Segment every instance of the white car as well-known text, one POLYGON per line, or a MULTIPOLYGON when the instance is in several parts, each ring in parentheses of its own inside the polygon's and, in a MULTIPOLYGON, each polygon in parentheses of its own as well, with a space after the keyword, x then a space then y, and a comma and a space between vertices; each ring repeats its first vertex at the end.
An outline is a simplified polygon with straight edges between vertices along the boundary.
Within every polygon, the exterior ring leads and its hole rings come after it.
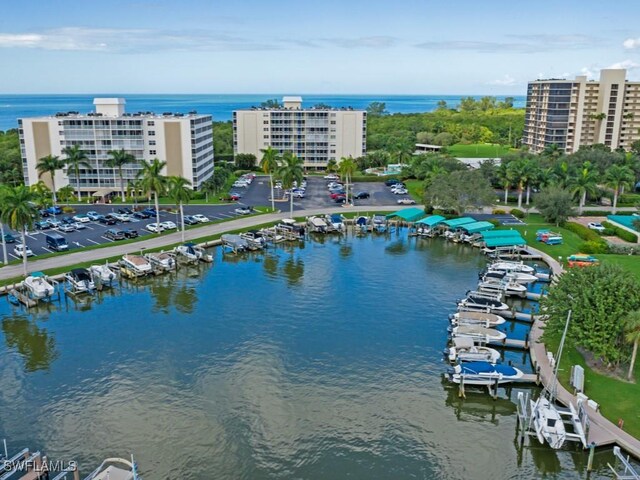
POLYGON ((252 212, 252 208, 250 207, 239 207, 234 210, 235 213, 239 215, 247 215, 251 213, 252 212))
POLYGON ((76 230, 82 230, 88 228, 83 224, 85 223, 80 222, 76 222, 72 225, 74 226, 76 230))
POLYGON ((176 229, 177 227, 177 226, 174 222, 170 221, 163 221, 165 222, 161 222, 160 224, 165 230, 176 229))
POLYGON ((241 180, 238 180, 233 183, 232 187, 237 188, 244 188, 248 187, 249 183, 245 181, 241 180))
POLYGON ((415 205, 416 203, 416 201, 411 198, 407 198, 402 198, 397 200, 397 203, 403 205, 415 205))
POLYGON ((128 222, 131 220, 130 219, 129 215, 120 213, 111 213, 111 215, 119 221, 122 222, 128 222))
POLYGON ((22 258, 23 256, 23 251, 26 251, 26 255, 27 257, 34 256, 34 254, 31 249, 27 246, 25 247, 21 244, 16 244, 16 245, 13 250, 14 253, 17 257, 22 258))
POLYGON ((335 180, 339 179, 339 176, 335 174, 332 173, 325 176, 324 175, 324 179, 329 180, 335 180))
POLYGON ((210 219, 209 218, 202 214, 196 214, 191 217, 201 223, 205 223, 210 221, 210 219))
POLYGON ((75 222, 82 223, 89 223, 91 220, 88 215, 84 214, 79 214, 72 217, 72 218, 75 222))
POLYGON ((601 233, 602 232, 606 229, 605 228, 601 223, 597 222, 589 222, 587 226, 588 226, 588 228, 596 231, 601 233))
POLYGON ((408 194, 408 190, 404 189, 395 189, 397 190, 392 190, 392 194, 393 193, 396 195, 404 195, 408 194))
POLYGON ((165 229, 162 223, 158 224, 159 223, 151 223, 146 226, 147 230, 154 233, 159 233, 165 230, 165 229))
POLYGON ((305 191, 303 190, 293 190, 293 197, 296 198, 305 198, 305 191))

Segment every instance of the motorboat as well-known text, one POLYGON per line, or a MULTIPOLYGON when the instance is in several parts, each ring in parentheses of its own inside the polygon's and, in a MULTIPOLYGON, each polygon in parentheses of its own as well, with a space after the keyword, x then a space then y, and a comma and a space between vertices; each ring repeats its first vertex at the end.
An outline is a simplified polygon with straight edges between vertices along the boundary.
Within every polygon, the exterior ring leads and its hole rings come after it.
POLYGON ((321 233, 329 233, 329 225, 325 219, 321 217, 316 216, 312 216, 307 218, 307 224, 312 232, 321 233))
POLYGON ((41 272, 34 272, 23 281, 24 286, 28 291, 31 298, 36 299, 44 299, 52 296, 55 292, 54 286, 50 283, 45 275, 41 272))
POLYGON ((189 262, 194 263, 200 261, 209 262, 209 263, 213 261, 213 256, 207 253, 204 248, 198 246, 191 242, 189 242, 182 245, 180 245, 174 248, 174 253, 179 256, 185 259, 189 262))
POLYGON ((247 241, 249 249, 256 250, 265 248, 267 242, 266 238, 260 231, 256 230, 250 230, 246 232, 240 233, 240 237, 241 237, 247 241))
POLYGON ((65 274, 64 278, 68 283, 74 293, 78 293, 91 292, 95 290, 95 284, 88 270, 84 268, 76 268, 65 274))
POLYGON ((224 246, 230 249, 235 253, 239 252, 243 252, 249 249, 249 245, 247 241, 239 235, 235 234, 224 234, 221 236, 221 240, 224 246))
POLYGON ((509 306, 496 298, 496 296, 488 293, 475 291, 476 292, 469 292, 466 298, 458 302, 458 306, 468 306, 476 308, 487 308, 491 310, 500 311, 508 310, 509 306))
POLYGON ((344 226, 343 216, 340 214, 330 214, 332 215, 327 215, 326 220, 331 224, 334 229, 334 230, 339 231, 341 232, 345 230, 345 224, 344 226))
POLYGON ((505 279, 516 283, 525 284, 534 283, 539 279, 535 275, 522 272, 510 272, 498 271, 490 269, 481 274, 481 278, 484 282, 488 279, 498 279, 500 280, 505 279))
POLYGON ((176 259, 174 254, 169 252, 151 252, 144 255, 145 258, 154 266, 159 269, 163 271, 172 271, 177 268, 177 264, 176 259))
POLYGON ((540 443, 548 443, 551 448, 558 449, 562 447, 566 439, 566 431, 564 423, 558 410, 553 404, 549 398, 543 393, 536 401, 530 400, 533 419, 533 424, 536 435, 540 443))
POLYGON ((373 230, 379 233, 383 233, 387 231, 387 229, 388 225, 386 217, 383 215, 374 215, 372 219, 373 230))
POLYGON ((492 328, 504 324, 506 319, 498 315, 487 312, 459 312, 449 316, 452 325, 474 325, 483 326, 487 328, 492 328))
POLYGON ((280 224, 273 227, 266 228, 262 228, 258 231, 267 241, 278 244, 287 240, 286 235, 288 236, 292 238, 299 239, 300 237, 299 233, 293 231, 292 227, 280 224), (284 235, 280 233, 282 233, 286 234, 284 235))
POLYGON ((492 385, 509 383, 518 380, 524 375, 522 371, 509 365, 496 364, 481 361, 479 362, 467 362, 455 366, 449 375, 450 381, 459 384, 463 381, 465 385, 492 385))
POLYGON ((109 266, 105 264, 106 265, 93 265, 89 267, 89 271, 93 278, 94 282, 98 281, 102 284, 109 284, 116 279, 116 274, 109 266))
POLYGON ((476 345, 472 338, 464 337, 457 337, 453 339, 453 345, 444 351, 451 363, 462 362, 469 362, 484 361, 495 364, 501 362, 501 355, 497 350, 484 346, 476 345))
POLYGON ((450 327, 452 338, 460 337, 464 337, 472 339, 475 341, 485 343, 502 341, 506 338, 506 334, 498 330, 477 325, 460 325, 458 326, 450 327))
POLYGON ((153 273, 153 268, 150 262, 143 255, 125 254, 119 262, 122 270, 130 277, 136 277, 148 275, 153 273))
MULTIPOLYGON (((131 461, 120 458, 108 458, 103 461, 100 466, 95 469, 92 473, 87 476, 84 480, 141 480, 137 472, 137 467, 132 457, 131 461)), ((65 477, 60 477, 64 479, 65 477)))
MULTIPOLYGON (((270 238, 274 243, 286 240, 296 240, 304 237, 305 233, 305 229, 304 226, 298 225, 294 219, 283 219, 280 223, 275 226, 274 233, 270 238)), ((271 229, 262 229, 265 230, 271 231, 271 229)))
POLYGON ((480 282, 477 288, 481 291, 503 294, 507 296, 526 296, 527 289, 525 285, 518 283, 511 279, 504 278, 500 280, 491 278, 480 282))
POLYGON ((513 272, 518 272, 530 274, 535 275, 536 271, 534 267, 525 264, 522 262, 505 261, 503 260, 492 263, 489 267, 489 269, 494 271, 513 272))

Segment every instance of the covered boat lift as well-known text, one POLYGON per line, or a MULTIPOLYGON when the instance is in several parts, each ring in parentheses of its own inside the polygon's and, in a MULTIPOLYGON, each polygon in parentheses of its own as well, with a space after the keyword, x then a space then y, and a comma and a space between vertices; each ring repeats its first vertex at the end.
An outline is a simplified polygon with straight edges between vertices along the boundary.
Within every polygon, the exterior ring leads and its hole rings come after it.
POLYGON ((417 221, 425 217, 425 213, 424 210, 416 207, 411 207, 394 212, 387 215, 386 216, 387 219, 395 218, 399 218, 407 222, 412 223, 417 221))
POLYGON ((495 227, 493 224, 487 221, 479 221, 465 224, 460 226, 459 228, 465 231, 469 235, 486 231, 494 229, 495 227))
POLYGON ((435 235, 435 227, 446 220, 446 218, 442 216, 438 215, 433 215, 428 217, 427 217, 420 220, 415 223, 415 230, 414 235, 431 237, 435 235))
POLYGON ((461 217, 443 221, 442 224, 452 230, 463 226, 464 225, 472 223, 478 223, 474 218, 470 217, 461 217))

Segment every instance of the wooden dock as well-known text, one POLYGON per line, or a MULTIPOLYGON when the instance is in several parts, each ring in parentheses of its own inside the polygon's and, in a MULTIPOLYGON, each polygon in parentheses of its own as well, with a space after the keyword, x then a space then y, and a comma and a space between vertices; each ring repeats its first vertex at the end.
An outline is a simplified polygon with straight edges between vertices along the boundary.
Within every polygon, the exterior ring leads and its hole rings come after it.
POLYGON ((522 340, 507 338, 501 340, 493 340, 488 342, 488 345, 498 347, 509 349, 516 349, 525 350, 529 348, 529 344, 527 340, 522 340))

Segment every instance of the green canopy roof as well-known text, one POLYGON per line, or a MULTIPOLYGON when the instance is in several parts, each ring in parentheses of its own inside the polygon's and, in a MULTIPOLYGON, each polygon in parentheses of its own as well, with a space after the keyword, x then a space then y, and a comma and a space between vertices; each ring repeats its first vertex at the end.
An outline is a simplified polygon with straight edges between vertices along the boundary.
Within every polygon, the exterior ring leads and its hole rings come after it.
POLYGON ((520 235, 516 236, 509 237, 495 238, 485 239, 485 247, 492 247, 515 246, 520 246, 528 244, 520 235))
POLYGON ((417 224, 426 225, 430 227, 432 227, 446 220, 445 217, 438 215, 433 215, 418 221, 417 224))
POLYGON ((411 207, 394 212, 386 215, 386 219, 387 218, 399 217, 408 222, 414 222, 426 216, 424 210, 416 207, 411 207))
POLYGON ((470 223, 460 226, 460 228, 470 234, 481 232, 495 228, 495 227, 492 223, 485 221, 476 222, 470 223))
POLYGON ((457 218, 448 220, 441 222, 451 228, 454 228, 459 227, 463 225, 472 223, 476 223, 476 220, 470 217, 459 217, 461 218, 457 218))
POLYGON ((515 230, 493 230, 489 231, 482 232, 483 239, 496 238, 520 237, 521 237, 519 231, 515 230))

